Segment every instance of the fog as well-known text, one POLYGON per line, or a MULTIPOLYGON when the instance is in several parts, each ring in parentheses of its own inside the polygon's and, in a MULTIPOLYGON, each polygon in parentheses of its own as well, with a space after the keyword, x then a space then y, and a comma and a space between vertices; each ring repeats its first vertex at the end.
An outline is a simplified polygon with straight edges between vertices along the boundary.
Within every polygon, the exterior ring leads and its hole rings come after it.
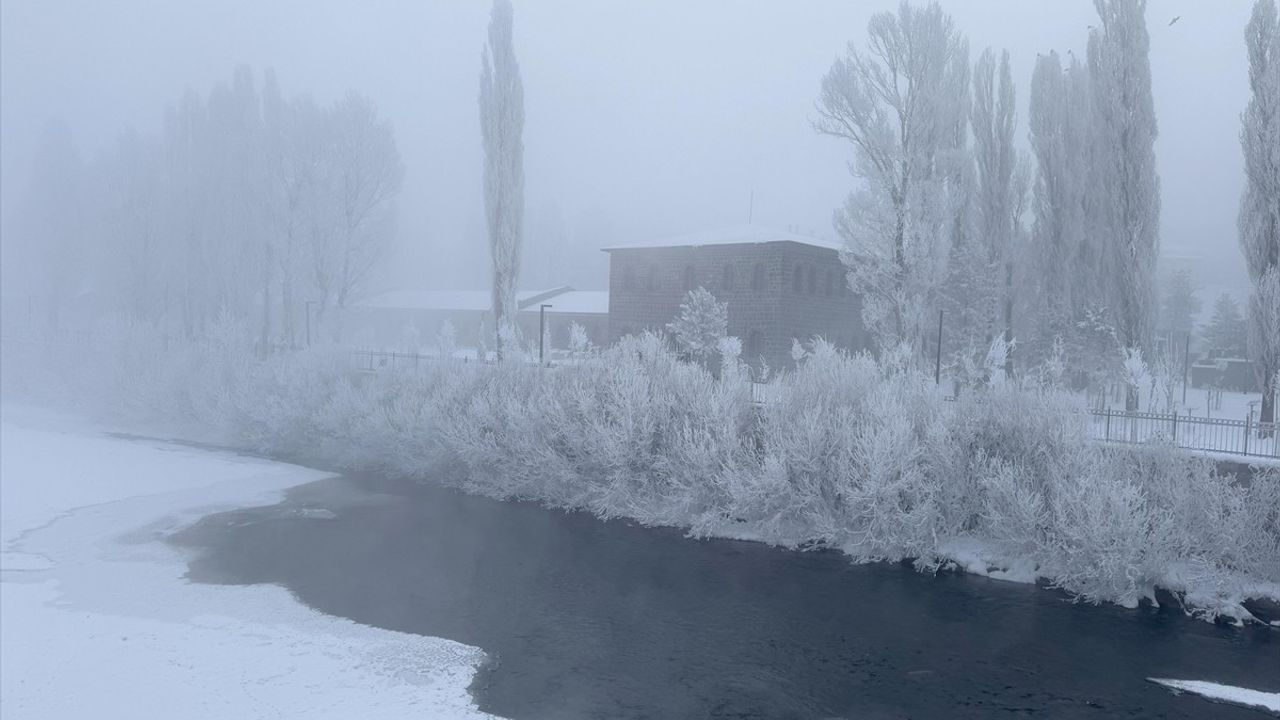
MULTIPOLYGON (((522 286, 606 287, 606 245, 752 222, 832 237, 832 214, 852 188, 847 146, 812 129, 820 79, 849 42, 863 44, 871 14, 896 8, 896 2, 681 2, 672 0, 594 3, 542 0, 515 5, 515 45, 525 86, 526 244, 522 286)), ((485 288, 488 274, 476 95, 489 3, 483 2, 118 2, 6 0, 0 8, 0 182, 6 297, 14 298, 27 275, 12 221, 32 171, 34 149, 50 121, 66 125, 83 159, 92 159, 128 128, 156 132, 166 109, 189 88, 202 96, 245 64, 260 84, 263 70, 273 68, 286 95, 309 94, 324 103, 359 90, 393 126, 405 169, 394 250, 372 284, 380 288, 485 288)), ((1153 89, 1160 134, 1155 146, 1162 193, 1161 252, 1194 269, 1202 286, 1245 287, 1235 224, 1243 180, 1238 118, 1248 99, 1243 30, 1251 3, 1151 0, 1148 9, 1153 89)), ((1018 91, 1020 144, 1025 145, 1028 84, 1037 54, 1052 49, 1082 57, 1096 13, 1086 0, 1031 3, 1014 0, 943 1, 975 56, 985 47, 1009 48, 1018 91)))

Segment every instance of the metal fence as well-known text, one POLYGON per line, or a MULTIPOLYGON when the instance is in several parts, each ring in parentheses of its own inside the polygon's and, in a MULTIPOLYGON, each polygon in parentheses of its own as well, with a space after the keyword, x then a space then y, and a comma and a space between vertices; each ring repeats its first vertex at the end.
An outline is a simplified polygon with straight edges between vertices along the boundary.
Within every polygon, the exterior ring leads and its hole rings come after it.
POLYGON ((1089 431, 1092 438, 1108 442, 1137 444, 1154 441, 1165 441, 1186 449, 1226 453, 1254 457, 1280 457, 1280 442, 1276 439, 1280 429, 1279 423, 1263 423, 1252 419, 1251 415, 1242 420, 1218 418, 1203 418, 1175 413, 1171 414, 1106 410, 1089 410, 1089 431))
MULTIPOLYGON (((1091 409, 1087 411, 1089 437, 1106 442, 1138 444, 1150 442, 1168 442, 1184 449, 1222 453, 1252 457, 1280 457, 1280 423, 1264 423, 1248 418, 1241 420, 1196 417, 1177 413, 1170 414, 1091 409)), ((356 369, 364 372, 413 371, 441 361, 438 356, 375 350, 356 350, 351 353, 356 369)), ((750 397, 755 405, 764 405, 777 399, 778 386, 773 383, 752 382, 750 397)), ((464 357, 456 360, 465 363, 493 363, 474 357, 464 357)), ((948 401, 954 401, 955 397, 943 397, 948 401)))
MULTIPOLYGON (((355 369, 365 372, 376 372, 406 370, 418 370, 443 360, 439 356, 404 352, 372 350, 352 350, 351 356, 355 369)), ((477 363, 492 364, 493 360, 483 360, 477 357, 463 356, 454 360, 466 364, 477 363)))

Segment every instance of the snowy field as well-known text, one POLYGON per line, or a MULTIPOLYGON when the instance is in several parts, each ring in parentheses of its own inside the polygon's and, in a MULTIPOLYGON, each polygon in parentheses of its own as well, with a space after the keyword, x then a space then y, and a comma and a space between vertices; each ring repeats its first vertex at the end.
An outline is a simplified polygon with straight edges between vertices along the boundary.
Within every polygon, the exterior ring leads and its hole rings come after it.
POLYGON ((109 437, 99 428, 30 407, 4 405, 0 407, 0 517, 3 544, 0 556, 0 715, 6 720, 74 718, 328 718, 481 717, 466 690, 483 655, 480 650, 446 640, 380 630, 313 612, 276 586, 212 586, 187 583, 183 554, 160 539, 208 512, 274 502, 285 488, 324 477, 319 471, 229 454, 109 437))

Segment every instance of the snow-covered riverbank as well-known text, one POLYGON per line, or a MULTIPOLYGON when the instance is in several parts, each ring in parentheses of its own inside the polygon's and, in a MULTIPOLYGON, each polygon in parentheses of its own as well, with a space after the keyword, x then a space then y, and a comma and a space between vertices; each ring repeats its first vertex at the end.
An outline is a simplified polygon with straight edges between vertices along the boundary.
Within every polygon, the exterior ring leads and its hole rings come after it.
POLYGON ((273 503, 289 487, 326 476, 320 472, 291 465, 177 446, 109 437, 100 428, 30 407, 0 405, 0 520, 2 527, 0 623, 5 627, 0 647, 0 715, 8 719, 82 717, 280 718, 481 717, 466 690, 483 653, 452 641, 378 630, 309 610, 277 586, 197 586, 186 582, 184 556, 161 540, 170 532, 213 510, 273 503))

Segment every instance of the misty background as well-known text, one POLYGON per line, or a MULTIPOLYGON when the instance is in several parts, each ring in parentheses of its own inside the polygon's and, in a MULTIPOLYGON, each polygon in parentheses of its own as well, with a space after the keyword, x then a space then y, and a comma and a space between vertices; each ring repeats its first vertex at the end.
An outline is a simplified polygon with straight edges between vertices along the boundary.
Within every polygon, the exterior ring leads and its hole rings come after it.
MULTIPOLYGON (((820 79, 850 41, 862 46, 871 14, 897 8, 894 0, 784 2, 582 2, 543 0, 516 4, 515 43, 525 88, 526 235, 521 288, 569 284, 584 290, 607 287, 607 258, 599 247, 752 221, 834 239, 831 217, 852 187, 849 146, 812 130, 820 79)), ((488 253, 481 192, 481 148, 476 100, 488 2, 143 1, 117 2, 6 0, 0 6, 0 215, 4 296, 11 301, 26 293, 31 274, 22 259, 23 234, 15 224, 41 139, 50 127, 64 127, 85 163, 112 147, 125 130, 158 133, 166 108, 190 89, 202 97, 244 64, 260 87, 265 69, 273 69, 286 95, 309 95, 325 105, 356 89, 392 124, 405 171, 392 249, 368 288, 480 289, 488 286, 488 253)), ((1161 270, 1184 266, 1193 272, 1206 317, 1218 292, 1245 298, 1247 285, 1235 223, 1243 181, 1238 119, 1248 99, 1243 31, 1251 3, 1151 0, 1148 9, 1153 87, 1159 133, 1155 146, 1162 193, 1161 270)), ((1037 53, 1071 51, 1081 59, 1096 13, 1088 0, 1029 3, 1017 0, 942 1, 968 40, 973 58, 986 46, 1010 50, 1020 109, 1017 138, 1025 148, 1029 81, 1037 53)))

